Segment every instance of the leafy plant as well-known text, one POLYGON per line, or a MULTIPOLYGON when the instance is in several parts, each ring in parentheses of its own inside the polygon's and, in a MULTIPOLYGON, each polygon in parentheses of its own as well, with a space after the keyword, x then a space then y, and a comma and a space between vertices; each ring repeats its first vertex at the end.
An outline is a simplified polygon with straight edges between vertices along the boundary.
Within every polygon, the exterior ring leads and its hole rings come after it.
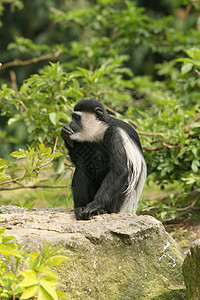
POLYGON ((63 155, 59 152, 52 151, 51 147, 46 148, 42 142, 38 148, 34 148, 28 147, 28 150, 21 149, 18 151, 12 152, 11 155, 17 159, 26 159, 26 164, 24 161, 17 164, 15 163, 11 163, 5 160, 0 158, 0 185, 14 183, 25 180, 27 181, 34 178, 38 178, 40 172, 47 169, 49 164, 57 157, 63 155), (21 172, 23 175, 16 177, 15 172, 21 172), (9 172, 9 176, 7 172, 9 172), (15 178, 11 177, 15 176, 15 178))
POLYGON ((0 228, 0 252, 1 256, 0 261, 0 297, 2 300, 7 299, 16 299, 16 297, 22 299, 30 299, 47 300, 51 300, 66 299, 67 296, 62 292, 57 290, 56 287, 59 283, 57 273, 51 267, 58 266, 63 262, 69 259, 65 256, 59 254, 63 251, 62 250, 53 248, 45 241, 40 253, 35 252, 31 253, 26 253, 23 247, 14 241, 14 237, 5 235, 4 233, 6 228, 0 228))

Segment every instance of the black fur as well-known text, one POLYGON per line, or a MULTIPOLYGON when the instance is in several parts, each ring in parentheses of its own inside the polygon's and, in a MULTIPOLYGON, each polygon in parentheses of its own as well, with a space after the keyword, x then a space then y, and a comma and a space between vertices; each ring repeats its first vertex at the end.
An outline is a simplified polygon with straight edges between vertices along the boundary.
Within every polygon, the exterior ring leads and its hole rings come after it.
MULTIPOLYGON (((123 129, 135 143, 140 150, 142 156, 142 148, 136 131, 128 124, 120 120, 115 119, 107 114, 102 104, 94 100, 83 99, 77 103, 74 109, 74 112, 87 112, 94 113, 101 121, 105 122, 108 126, 103 138, 100 142, 85 142, 71 141, 70 137, 72 128, 80 121, 71 120, 74 122, 63 128, 61 135, 69 152, 70 157, 75 166, 75 171, 72 182, 72 189, 73 193, 75 214, 77 219, 89 219, 98 214, 105 213, 119 213, 125 200, 126 194, 125 192, 129 183, 130 173, 134 172, 132 168, 128 169, 127 164, 127 155, 122 140, 122 138, 117 129, 119 127, 123 129)), ((81 124, 78 125, 81 129, 81 124)))

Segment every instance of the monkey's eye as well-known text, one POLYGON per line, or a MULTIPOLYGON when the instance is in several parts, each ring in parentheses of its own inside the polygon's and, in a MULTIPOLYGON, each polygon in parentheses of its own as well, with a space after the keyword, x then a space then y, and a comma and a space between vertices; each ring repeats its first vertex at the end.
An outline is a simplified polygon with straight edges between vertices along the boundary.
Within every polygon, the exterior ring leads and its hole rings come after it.
POLYGON ((79 121, 81 118, 81 116, 75 113, 72 113, 72 117, 75 121, 79 121))

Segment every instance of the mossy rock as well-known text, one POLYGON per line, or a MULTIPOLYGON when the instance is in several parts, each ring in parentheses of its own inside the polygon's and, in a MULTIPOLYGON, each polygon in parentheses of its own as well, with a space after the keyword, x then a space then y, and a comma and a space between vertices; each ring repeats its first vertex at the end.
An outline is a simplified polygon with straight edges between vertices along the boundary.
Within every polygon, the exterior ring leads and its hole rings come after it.
POLYGON ((11 212, 2 209, 1 218, 5 219, 3 226, 9 228, 5 233, 15 236, 18 242, 22 243, 31 251, 38 250, 39 246, 43 243, 44 238, 54 246, 59 247, 63 246, 65 254, 72 259, 57 268, 61 282, 60 289, 64 290, 71 299, 129 300, 166 300, 168 299, 173 300, 185 299, 185 287, 183 286, 182 265, 185 256, 178 245, 173 239, 165 230, 162 224, 151 216, 140 216, 125 214, 114 215, 116 214, 98 216, 89 221, 79 221, 75 220, 73 213, 57 209, 36 209, 32 211, 12 209, 11 212))
POLYGON ((190 300, 199 300, 200 298, 200 240, 197 240, 192 247, 191 247, 183 264, 183 272, 187 293, 187 298, 190 300))

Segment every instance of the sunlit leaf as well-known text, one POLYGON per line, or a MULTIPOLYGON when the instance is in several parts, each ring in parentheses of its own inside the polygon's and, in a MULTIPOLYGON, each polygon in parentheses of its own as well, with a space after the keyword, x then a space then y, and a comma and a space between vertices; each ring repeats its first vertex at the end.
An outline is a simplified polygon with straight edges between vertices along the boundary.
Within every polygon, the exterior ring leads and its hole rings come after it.
POLYGON ((191 71, 193 67, 193 64, 191 63, 187 63, 183 64, 183 65, 181 69, 181 72, 183 75, 191 71))
POLYGON ((51 266, 58 266, 62 264, 62 262, 71 260, 65 256, 59 255, 51 257, 45 261, 45 265, 50 267, 51 266))
POLYGON ((29 299, 33 297, 38 291, 39 290, 39 286, 35 285, 36 286, 32 286, 25 289, 20 298, 21 299, 29 299))
POLYGON ((60 116, 58 113, 55 113, 53 112, 49 114, 49 118, 53 125, 56 125, 58 123, 60 116))

